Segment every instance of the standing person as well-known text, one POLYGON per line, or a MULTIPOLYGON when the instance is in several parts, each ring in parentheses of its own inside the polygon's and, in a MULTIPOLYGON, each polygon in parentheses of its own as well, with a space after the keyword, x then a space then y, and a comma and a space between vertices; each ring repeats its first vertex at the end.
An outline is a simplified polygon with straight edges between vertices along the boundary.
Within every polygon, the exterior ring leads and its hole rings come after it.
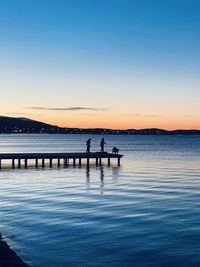
POLYGON ((104 139, 103 137, 100 143, 101 151, 102 152, 104 152, 104 145, 107 144, 104 139))
POLYGON ((86 147, 87 145, 86 152, 89 153, 90 153, 91 143, 91 139, 88 139, 86 142, 86 147))

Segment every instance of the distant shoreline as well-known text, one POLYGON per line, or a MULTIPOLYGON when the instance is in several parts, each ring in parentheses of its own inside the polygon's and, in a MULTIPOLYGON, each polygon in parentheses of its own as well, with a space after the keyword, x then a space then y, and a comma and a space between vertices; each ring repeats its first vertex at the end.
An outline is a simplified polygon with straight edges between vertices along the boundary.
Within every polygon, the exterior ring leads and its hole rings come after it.
POLYGON ((88 129, 79 129, 74 131, 69 129, 68 129, 64 132, 58 132, 60 131, 55 132, 43 131, 42 132, 36 131, 23 131, 15 132, 17 131, 4 132, 0 132, 0 136, 2 134, 14 135, 27 134, 25 135, 34 134, 39 134, 44 135, 42 134, 59 135, 71 135, 69 134, 78 135, 113 135, 117 136, 121 135, 132 136, 200 136, 200 130, 179 130, 169 131, 161 130, 165 132, 155 131, 156 132, 147 130, 149 129, 139 130, 134 130, 134 132, 129 131, 125 130, 120 130, 120 132, 115 133, 115 130, 108 130, 104 131, 104 130, 101 131, 93 129, 92 130, 88 129))
POLYGON ((16 252, 11 249, 10 248, 3 238, 1 234, 0 235, 0 252, 1 250, 0 257, 0 266, 5 267, 29 267, 29 265, 28 265, 22 261, 22 259, 18 256, 17 256, 16 252))
POLYGON ((78 128, 60 127, 41 122, 26 118, 16 118, 10 117, 0 116, 0 134, 37 134, 35 133, 42 134, 88 134, 111 135, 200 135, 200 130, 194 129, 182 130, 184 129, 171 130, 167 130, 156 128, 134 129, 119 129, 97 128, 78 128))

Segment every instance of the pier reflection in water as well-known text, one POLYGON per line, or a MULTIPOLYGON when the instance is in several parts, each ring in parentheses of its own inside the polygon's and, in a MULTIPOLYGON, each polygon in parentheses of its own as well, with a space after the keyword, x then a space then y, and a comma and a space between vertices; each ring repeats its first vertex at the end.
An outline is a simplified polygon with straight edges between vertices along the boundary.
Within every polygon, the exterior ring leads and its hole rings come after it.
POLYGON ((110 169, 112 170, 112 174, 113 180, 117 178, 119 174, 120 168, 120 166, 116 167, 114 166, 112 167, 102 166, 100 167, 92 167, 86 168, 86 175, 87 187, 89 190, 90 186, 90 181, 92 178, 91 174, 91 170, 96 170, 97 173, 99 173, 99 178, 101 193, 103 193, 104 183, 104 178, 106 179, 105 175, 105 171, 106 169, 110 170, 110 169))

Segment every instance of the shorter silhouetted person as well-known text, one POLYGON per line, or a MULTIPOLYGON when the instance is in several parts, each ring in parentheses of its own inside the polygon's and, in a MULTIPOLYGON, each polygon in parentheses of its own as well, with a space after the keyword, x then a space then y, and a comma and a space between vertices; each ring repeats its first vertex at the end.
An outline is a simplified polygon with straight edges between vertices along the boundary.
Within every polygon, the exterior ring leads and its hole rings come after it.
POLYGON ((86 143, 87 149, 86 147, 86 152, 89 153, 90 153, 91 143, 91 139, 88 139, 86 143))
POLYGON ((102 152, 104 152, 104 145, 107 144, 104 139, 103 137, 100 143, 101 151, 102 152))

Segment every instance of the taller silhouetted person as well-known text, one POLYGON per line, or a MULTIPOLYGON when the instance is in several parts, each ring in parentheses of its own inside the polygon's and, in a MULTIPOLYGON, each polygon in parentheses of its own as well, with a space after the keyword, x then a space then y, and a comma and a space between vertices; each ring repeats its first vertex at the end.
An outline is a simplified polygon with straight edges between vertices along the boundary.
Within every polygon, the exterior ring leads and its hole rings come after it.
POLYGON ((91 139, 88 139, 86 142, 86 147, 87 145, 86 152, 89 153, 90 153, 91 143, 91 139))
POLYGON ((104 152, 104 145, 107 144, 104 139, 103 137, 100 143, 101 151, 102 152, 104 152))

